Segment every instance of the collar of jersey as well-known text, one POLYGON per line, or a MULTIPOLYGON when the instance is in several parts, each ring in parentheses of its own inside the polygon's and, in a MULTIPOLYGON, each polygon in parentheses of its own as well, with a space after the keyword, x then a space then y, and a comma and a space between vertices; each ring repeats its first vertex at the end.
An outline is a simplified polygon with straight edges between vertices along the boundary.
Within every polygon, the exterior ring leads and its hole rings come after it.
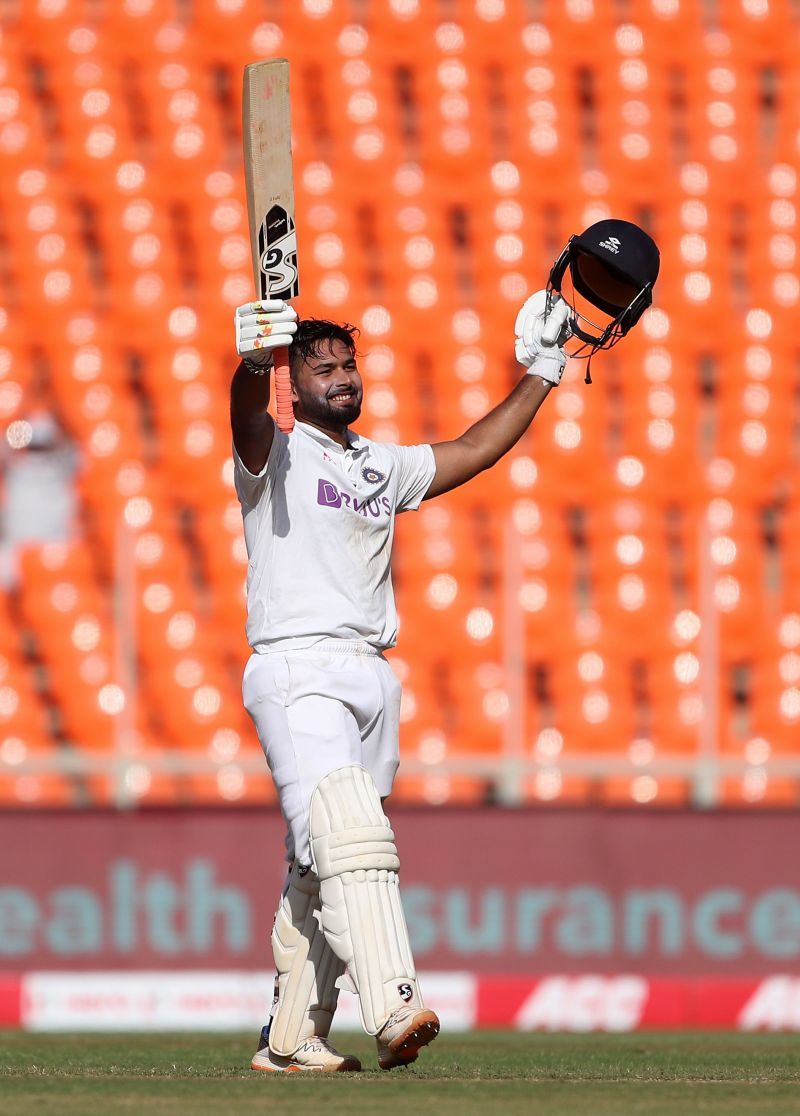
MULTIPOLYGON (((315 426, 298 421, 294 424, 301 432, 310 437, 323 447, 342 455, 345 451, 341 445, 315 426)), ((368 447, 366 441, 353 431, 347 430, 348 448, 355 453, 364 452, 368 447)))

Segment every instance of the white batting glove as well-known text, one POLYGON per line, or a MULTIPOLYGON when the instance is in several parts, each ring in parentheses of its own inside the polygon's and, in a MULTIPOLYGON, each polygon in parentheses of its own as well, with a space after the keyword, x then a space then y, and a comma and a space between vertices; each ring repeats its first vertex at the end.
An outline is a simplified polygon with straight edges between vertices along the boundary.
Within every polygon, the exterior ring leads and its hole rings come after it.
POLYGON ((235 328, 236 350, 250 370, 262 375, 273 365, 272 349, 290 345, 297 329, 297 313, 289 304, 280 300, 266 300, 243 304, 235 310, 235 328))
POLYGON ((568 356, 562 347, 570 333, 567 323, 570 307, 560 296, 555 296, 549 314, 547 312, 547 291, 540 290, 528 298, 518 313, 515 323, 515 355, 517 360, 527 368, 529 374, 534 374, 555 385, 559 384, 568 356))

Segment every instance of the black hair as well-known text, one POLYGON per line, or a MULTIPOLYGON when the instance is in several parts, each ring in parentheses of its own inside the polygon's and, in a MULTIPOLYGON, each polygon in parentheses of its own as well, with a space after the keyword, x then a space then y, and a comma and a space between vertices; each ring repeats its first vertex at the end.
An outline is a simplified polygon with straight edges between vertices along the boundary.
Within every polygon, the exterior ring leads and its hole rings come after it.
POLYGON ((354 356, 356 352, 356 339, 360 332, 357 327, 344 323, 337 323, 322 319, 309 318, 299 320, 297 329, 290 348, 291 367, 292 371, 310 356, 319 356, 323 346, 337 340, 343 343, 354 356))

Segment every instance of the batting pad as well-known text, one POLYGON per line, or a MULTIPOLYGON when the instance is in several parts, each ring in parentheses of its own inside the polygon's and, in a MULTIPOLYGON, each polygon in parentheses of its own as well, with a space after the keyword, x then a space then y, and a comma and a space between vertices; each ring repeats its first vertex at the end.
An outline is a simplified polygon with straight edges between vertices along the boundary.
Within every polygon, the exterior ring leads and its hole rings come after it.
POLYGON ((399 891, 399 861, 392 831, 386 818, 372 777, 363 767, 348 766, 328 774, 316 787, 310 804, 310 827, 312 859, 320 882, 321 918, 325 936, 333 951, 345 964, 348 977, 358 995, 362 1022, 367 1033, 376 1035, 394 1009, 410 1005, 422 1007, 399 891))
POLYGON ((272 1014, 269 1033, 269 1047, 275 1054, 289 1056, 297 1050, 303 1040, 313 1036, 328 1037, 338 998, 337 981, 344 973, 344 965, 327 943, 319 923, 320 904, 318 879, 311 870, 300 876, 296 863, 292 868, 287 886, 277 912, 272 932, 272 944, 277 976, 277 1001, 272 1014))

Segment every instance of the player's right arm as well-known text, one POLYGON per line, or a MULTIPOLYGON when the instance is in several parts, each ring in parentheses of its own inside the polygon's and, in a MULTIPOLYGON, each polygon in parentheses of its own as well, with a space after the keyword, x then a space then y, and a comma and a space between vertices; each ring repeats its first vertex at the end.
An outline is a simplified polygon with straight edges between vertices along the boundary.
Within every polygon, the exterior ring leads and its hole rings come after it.
POLYGON ((230 414, 234 446, 246 469, 256 477, 264 468, 274 439, 275 424, 268 410, 271 371, 273 362, 272 350, 290 345, 296 330, 296 312, 282 300, 246 303, 235 311, 236 350, 242 359, 233 375, 230 397, 230 414))

